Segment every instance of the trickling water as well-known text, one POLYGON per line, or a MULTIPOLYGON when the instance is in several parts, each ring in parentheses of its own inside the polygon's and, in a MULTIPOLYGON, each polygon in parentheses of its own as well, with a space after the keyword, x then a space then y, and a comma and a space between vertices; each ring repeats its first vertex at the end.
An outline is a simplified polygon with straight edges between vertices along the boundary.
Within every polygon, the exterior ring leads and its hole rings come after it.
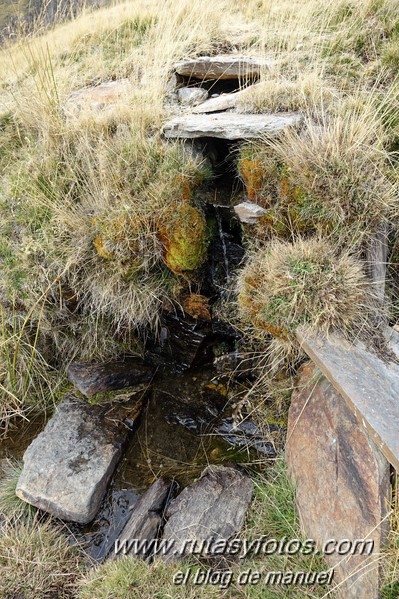
POLYGON ((218 232, 221 243, 223 254, 223 258, 225 270, 226 282, 228 284, 230 280, 230 275, 229 262, 226 243, 225 236, 223 229, 222 220, 219 208, 216 204, 214 207, 218 228, 218 232))

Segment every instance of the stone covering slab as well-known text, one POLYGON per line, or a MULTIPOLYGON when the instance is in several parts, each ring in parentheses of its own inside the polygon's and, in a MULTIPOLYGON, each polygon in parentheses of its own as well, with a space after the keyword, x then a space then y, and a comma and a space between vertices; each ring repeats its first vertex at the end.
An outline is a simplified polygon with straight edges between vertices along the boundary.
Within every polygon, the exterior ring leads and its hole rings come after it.
POLYGON ((300 124, 301 116, 297 113, 255 114, 243 114, 227 112, 208 114, 190 114, 173 118, 164 125, 163 133, 166 138, 176 138, 189 139, 205 137, 212 137, 232 140, 258 138, 264 136, 273 137, 286 128, 300 124))
POLYGON ((253 78, 258 78, 263 70, 270 68, 271 60, 258 60, 250 57, 226 55, 212 56, 214 57, 204 56, 181 61, 174 65, 175 70, 179 75, 203 80, 253 78))

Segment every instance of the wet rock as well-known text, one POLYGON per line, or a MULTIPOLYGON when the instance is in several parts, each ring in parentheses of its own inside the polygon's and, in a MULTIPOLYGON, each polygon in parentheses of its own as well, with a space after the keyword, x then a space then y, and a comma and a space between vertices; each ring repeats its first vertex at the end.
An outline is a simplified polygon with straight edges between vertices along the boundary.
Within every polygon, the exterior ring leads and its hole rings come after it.
MULTIPOLYGON (((227 442, 231 445, 255 450, 269 458, 275 458, 277 454, 274 446, 272 442, 267 440, 263 432, 253 420, 247 418, 237 424, 232 417, 224 418, 222 423, 215 428, 215 433, 221 436, 227 442)), ((278 430, 272 424, 269 429, 278 430)))
POLYGON ((67 397, 57 408, 56 412, 44 429, 27 449, 23 457, 24 465, 16 489, 16 495, 25 501, 62 519, 83 523, 89 523, 96 514, 113 471, 120 458, 122 446, 127 436, 128 430, 122 423, 110 418, 105 410, 99 406, 92 406, 73 397, 67 397))
POLYGON ((101 363, 79 362, 75 362, 70 364, 67 370, 68 379, 81 393, 88 397, 101 393, 105 393, 110 391, 124 389, 148 382, 152 379, 155 370, 138 357, 127 357, 123 359, 101 363))
POLYGON ((140 497, 139 493, 133 489, 109 490, 109 496, 102 503, 100 510, 93 521, 89 526, 90 531, 82 533, 80 525, 69 525, 76 539, 84 545, 85 551, 90 557, 101 563, 110 553, 114 552, 115 543, 116 539, 119 539, 123 529, 130 517, 131 511, 133 507, 140 497))
POLYGON ((77 114, 84 109, 97 111, 102 110, 125 103, 127 97, 132 90, 133 86, 129 79, 122 79, 120 80, 106 82, 99 85, 81 89, 71 94, 64 103, 64 111, 69 115, 77 114))
POLYGON ((130 516, 117 541, 110 556, 112 560, 122 555, 129 554, 139 555, 143 557, 148 557, 151 553, 151 549, 140 547, 133 545, 129 545, 129 540, 134 539, 140 543, 142 541, 151 541, 157 538, 162 522, 163 512, 166 506, 176 493, 176 485, 165 479, 161 478, 154 482, 133 506, 130 516))
POLYGON ((182 105, 187 107, 196 106, 201 103, 208 99, 208 94, 207 90, 200 88, 181 87, 183 88, 178 89, 177 94, 179 100, 182 105))
POLYGON ((256 224, 259 218, 265 214, 266 210, 260 206, 252 202, 245 201, 235 206, 234 205, 234 210, 241 223, 252 224, 256 224))
POLYGON ((296 499, 301 522, 305 534, 316 541, 320 549, 328 540, 369 540, 374 544, 371 555, 359 555, 359 548, 354 555, 335 552, 325 556, 327 563, 335 569, 334 582, 340 584, 335 595, 344 599, 377 599, 379 595, 379 553, 385 537, 387 522, 387 507, 389 503, 389 468, 388 463, 362 428, 342 397, 324 377, 315 380, 318 372, 314 366, 308 365, 303 368, 297 391, 293 393, 289 415, 286 453, 288 469, 296 484, 296 499))
POLYGON ((237 92, 233 93, 227 94, 222 94, 216 97, 210 99, 204 102, 199 106, 193 109, 193 114, 204 114, 208 113, 224 111, 236 107, 238 99, 239 99, 241 92, 237 92))
POLYGON ((164 314, 162 317, 162 325, 159 338, 147 344, 149 351, 148 358, 154 362, 166 364, 174 364, 177 368, 184 369, 192 366, 200 354, 207 342, 212 331, 208 323, 184 318, 174 314, 164 314))
POLYGON ((300 115, 296 113, 262 114, 242 114, 230 113, 200 114, 193 114, 175 117, 165 124, 163 133, 166 138, 175 138, 190 139, 202 137, 212 137, 232 140, 258 138, 262 136, 273 137, 288 127, 298 125, 301 121, 300 115))
POLYGON ((224 55, 210 57, 206 56, 199 57, 178 62, 174 66, 175 70, 179 75, 204 80, 211 80, 215 79, 222 80, 252 78, 258 78, 263 70, 267 69, 271 66, 271 61, 260 61, 249 57, 224 55))
POLYGON ((175 542, 175 548, 184 549, 184 541, 192 541, 191 545, 180 552, 184 555, 194 551, 202 552, 201 544, 210 538, 217 539, 228 539, 236 534, 241 530, 252 496, 253 484, 249 477, 230 467, 216 466, 208 466, 198 480, 184 489, 177 498, 172 501, 166 511, 167 522, 164 529, 163 539, 175 542))

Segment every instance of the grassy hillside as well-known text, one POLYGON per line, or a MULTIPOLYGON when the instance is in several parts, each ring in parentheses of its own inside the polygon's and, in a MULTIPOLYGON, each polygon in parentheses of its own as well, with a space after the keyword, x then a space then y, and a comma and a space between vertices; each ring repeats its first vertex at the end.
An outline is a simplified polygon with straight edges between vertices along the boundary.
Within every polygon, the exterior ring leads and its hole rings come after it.
MULTIPOLYGON (((243 95, 239 105, 244 112, 301 111, 303 125, 274 140, 244 144, 236 154, 237 173, 248 195, 268 211, 253 229, 242 228, 247 261, 231 285, 231 305, 221 308, 244 336, 244 346, 261 353, 262 384, 273 388, 276 369, 293 369, 299 353, 295 343, 295 330, 301 323, 327 330, 338 327, 351 338, 361 333, 372 342, 380 317, 395 325, 398 316, 399 196, 398 158, 399 142, 399 0, 214 0, 208 3, 201 0, 129 0, 38 31, 0 49, 0 398, 0 415, 5 435, 14 417, 51 406, 63 395, 65 366, 74 358, 107 358, 140 348, 139 338, 158 331, 162 311, 179 309, 187 295, 201 293, 201 268, 206 260, 215 226, 207 220, 201 195, 213 177, 207 164, 188 152, 178 141, 166 144, 159 133, 169 114, 165 104, 174 63, 186 57, 234 52, 272 61, 272 67, 263 73, 257 87, 243 95), (87 108, 68 116, 64 103, 71 93, 85 87, 126 77, 132 85, 124 102, 98 113, 87 108), (389 250, 387 301, 382 307, 367 276, 366 249, 378 228, 387 230, 389 250)), ((0 17, 5 24, 15 6, 1 4, 0 17)), ((26 4, 21 1, 17 9, 26 11, 26 4)))

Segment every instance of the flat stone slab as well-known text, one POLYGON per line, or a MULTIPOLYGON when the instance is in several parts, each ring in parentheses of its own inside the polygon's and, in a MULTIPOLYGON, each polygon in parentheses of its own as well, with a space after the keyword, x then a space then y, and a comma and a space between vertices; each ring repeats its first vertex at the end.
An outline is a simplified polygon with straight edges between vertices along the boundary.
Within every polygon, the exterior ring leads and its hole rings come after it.
POLYGON ((273 137, 288 127, 299 125, 302 117, 297 113, 259 114, 243 114, 227 112, 209 114, 193 114, 175 117, 164 125, 163 133, 166 138, 179 138, 188 139, 204 137, 212 137, 232 140, 258 138, 264 136, 273 137))
POLYGON ((261 61, 253 58, 241 56, 220 55, 211 57, 206 56, 180 61, 174 65, 175 70, 179 75, 204 80, 225 79, 258 78, 262 71, 270 67, 272 61, 261 61))
POLYGON ((70 364, 67 370, 68 379, 80 392, 88 397, 101 393, 105 393, 114 390, 125 389, 151 380, 154 373, 154 368, 146 364, 141 358, 130 357, 125 359, 109 361, 102 363, 80 362, 74 362, 70 364))
POLYGON ((58 407, 55 414, 25 452, 23 459, 24 465, 16 489, 16 495, 23 500, 59 518, 84 524, 91 521, 98 510, 108 483, 116 465, 120 458, 122 445, 126 438, 128 430, 123 423, 113 418, 107 418, 107 411, 99 406, 90 405, 73 397, 66 397, 58 407))
MULTIPOLYGON (((399 363, 387 357, 386 361, 370 351, 361 343, 351 344, 337 334, 330 334, 328 338, 300 330, 297 335, 303 349, 317 365, 332 384, 344 398, 355 415, 360 425, 366 429, 378 448, 392 465, 399 471, 399 363)), ((396 331, 391 330, 390 348, 399 361, 398 342, 398 335, 396 331)))
POLYGON ((389 463, 378 450, 366 431, 359 426, 355 416, 343 398, 312 363, 301 368, 301 375, 292 397, 288 422, 286 456, 288 471, 295 483, 297 507, 305 537, 315 540, 319 549, 324 552, 328 565, 334 568, 333 582, 339 586, 333 589, 333 596, 342 599, 379 599, 379 570, 381 545, 385 542, 388 524, 387 511, 389 504, 389 463))
POLYGON ((201 553, 203 542, 210 539, 228 539, 239 532, 243 525, 245 516, 251 500, 253 488, 253 483, 249 477, 232 468, 220 466, 208 466, 198 480, 184 489, 178 497, 173 500, 166 511, 167 522, 164 529, 163 539, 174 542, 174 547, 180 557, 194 551, 201 553))

